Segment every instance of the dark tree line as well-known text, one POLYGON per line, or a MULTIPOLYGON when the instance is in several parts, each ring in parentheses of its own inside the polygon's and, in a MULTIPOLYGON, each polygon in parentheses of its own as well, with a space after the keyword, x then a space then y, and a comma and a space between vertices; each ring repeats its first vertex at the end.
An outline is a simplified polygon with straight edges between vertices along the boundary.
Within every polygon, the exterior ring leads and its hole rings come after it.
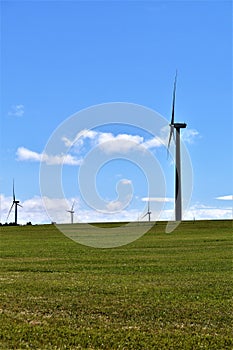
MULTIPOLYGON (((0 223, 0 226, 20 226, 20 225, 13 222, 9 222, 11 223, 3 223, 5 224, 0 223)), ((32 225, 32 223, 31 222, 27 222, 26 225, 32 225)))

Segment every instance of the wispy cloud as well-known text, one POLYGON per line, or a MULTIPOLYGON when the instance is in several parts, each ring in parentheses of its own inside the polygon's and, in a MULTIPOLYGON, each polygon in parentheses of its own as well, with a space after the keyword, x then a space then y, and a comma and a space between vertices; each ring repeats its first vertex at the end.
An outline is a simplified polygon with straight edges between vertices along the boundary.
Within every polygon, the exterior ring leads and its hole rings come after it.
POLYGON ((182 136, 182 140, 187 143, 192 144, 197 137, 200 137, 200 135, 198 131, 194 129, 185 129, 184 131, 183 129, 182 136))
POLYGON ((30 150, 24 147, 19 147, 17 150, 16 154, 17 156, 17 160, 22 161, 43 162, 44 162, 49 165, 80 165, 82 161, 81 159, 78 159, 73 156, 69 154, 63 155, 65 154, 55 155, 49 155, 45 153, 38 153, 30 150))
POLYGON ((116 213, 114 212, 120 211, 122 210, 123 204, 121 201, 111 201, 106 205, 106 209, 111 213, 111 212, 116 213))
POLYGON ((216 197, 216 199, 221 200, 229 201, 233 200, 233 195, 224 195, 226 196, 222 196, 216 197))
POLYGON ((143 200, 141 201, 146 202, 161 202, 159 203, 164 202, 173 202, 174 200, 173 198, 165 197, 145 197, 141 199, 143 200))
POLYGON ((12 105, 8 113, 9 116, 19 117, 23 116, 25 112, 24 106, 23 104, 19 104, 17 105, 12 105))
POLYGON ((187 220, 191 220, 194 218, 199 220, 224 219, 232 219, 233 210, 229 207, 224 207, 218 206, 220 207, 209 206, 204 204, 198 203, 196 203, 189 208, 185 214, 184 212, 184 219, 187 220))
POLYGON ((73 140, 66 137, 67 136, 62 137, 62 141, 63 141, 66 147, 78 146, 82 146, 85 140, 90 139, 88 140, 93 140, 98 137, 96 136, 101 133, 99 133, 95 131, 86 129, 84 129, 80 131, 73 140))

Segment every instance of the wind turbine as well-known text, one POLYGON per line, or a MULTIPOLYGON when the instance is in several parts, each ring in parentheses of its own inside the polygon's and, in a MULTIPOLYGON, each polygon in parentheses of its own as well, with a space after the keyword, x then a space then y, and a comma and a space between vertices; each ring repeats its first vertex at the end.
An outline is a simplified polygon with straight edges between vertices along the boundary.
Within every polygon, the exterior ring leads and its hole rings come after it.
POLYGON ((148 209, 145 215, 141 217, 143 218, 147 216, 148 214, 148 221, 150 222, 151 217, 150 204, 149 199, 148 202, 148 209))
POLYGON ((15 199, 14 181, 13 179, 13 201, 10 209, 8 213, 8 215, 6 221, 7 221, 12 210, 15 205, 15 220, 14 224, 17 225, 17 208, 18 206, 23 207, 19 204, 20 202, 20 201, 15 199))
POLYGON ((175 170, 176 168, 175 177, 175 220, 177 221, 181 221, 182 219, 182 197, 181 166, 181 162, 180 141, 180 129, 185 128, 186 128, 187 124, 185 123, 175 123, 174 119, 175 111, 175 103, 176 89, 177 75, 177 71, 175 77, 173 93, 172 112, 170 127, 170 132, 168 144, 168 151, 169 149, 172 137, 174 138, 175 143, 176 154, 175 159, 175 170), (174 135, 174 130, 176 130, 176 133, 175 138, 174 135))
POLYGON ((74 207, 75 201, 74 201, 72 206, 70 210, 67 210, 67 213, 68 211, 71 215, 71 224, 73 224, 73 219, 74 209, 73 211, 74 207))

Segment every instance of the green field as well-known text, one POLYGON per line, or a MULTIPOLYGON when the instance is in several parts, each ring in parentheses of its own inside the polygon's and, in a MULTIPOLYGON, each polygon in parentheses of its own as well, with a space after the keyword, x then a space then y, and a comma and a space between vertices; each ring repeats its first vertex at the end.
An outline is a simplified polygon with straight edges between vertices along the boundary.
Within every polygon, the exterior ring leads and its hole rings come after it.
POLYGON ((99 249, 82 246, 67 238, 52 225, 12 227, 0 227, 1 268, 0 341, 0 349, 159 349, 193 349, 224 350, 233 348, 232 325, 232 221, 197 221, 183 223, 171 234, 165 234, 165 223, 158 223, 142 238, 128 245, 112 249, 99 249))

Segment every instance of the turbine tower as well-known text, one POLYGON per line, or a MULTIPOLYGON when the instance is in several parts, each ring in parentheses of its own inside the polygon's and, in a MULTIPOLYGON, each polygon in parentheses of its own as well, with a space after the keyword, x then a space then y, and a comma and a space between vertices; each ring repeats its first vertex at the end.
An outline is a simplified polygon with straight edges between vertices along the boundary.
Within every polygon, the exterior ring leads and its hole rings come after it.
POLYGON ((74 201, 72 206, 70 210, 67 210, 67 213, 68 211, 71 215, 71 224, 73 224, 73 219, 74 209, 73 211, 74 207, 75 201, 74 201))
POLYGON ((147 216, 148 214, 148 220, 150 223, 151 218, 150 203, 148 199, 148 209, 145 215, 141 217, 143 218, 147 216))
POLYGON ((19 204, 20 202, 20 201, 15 199, 14 181, 13 179, 13 200, 10 210, 9 209, 8 215, 6 221, 7 221, 14 206, 15 206, 15 220, 14 224, 17 225, 17 208, 18 206, 23 207, 19 204))
POLYGON ((170 127, 170 132, 168 144, 168 151, 169 149, 172 137, 174 138, 174 129, 176 130, 175 141, 175 150, 176 148, 175 157, 175 170, 176 168, 175 175, 175 220, 177 221, 181 221, 182 219, 182 183, 181 160, 180 139, 180 129, 185 128, 186 128, 187 124, 185 123, 175 123, 174 119, 175 111, 175 103, 176 89, 177 75, 177 71, 175 77, 173 93, 172 112, 170 127))

